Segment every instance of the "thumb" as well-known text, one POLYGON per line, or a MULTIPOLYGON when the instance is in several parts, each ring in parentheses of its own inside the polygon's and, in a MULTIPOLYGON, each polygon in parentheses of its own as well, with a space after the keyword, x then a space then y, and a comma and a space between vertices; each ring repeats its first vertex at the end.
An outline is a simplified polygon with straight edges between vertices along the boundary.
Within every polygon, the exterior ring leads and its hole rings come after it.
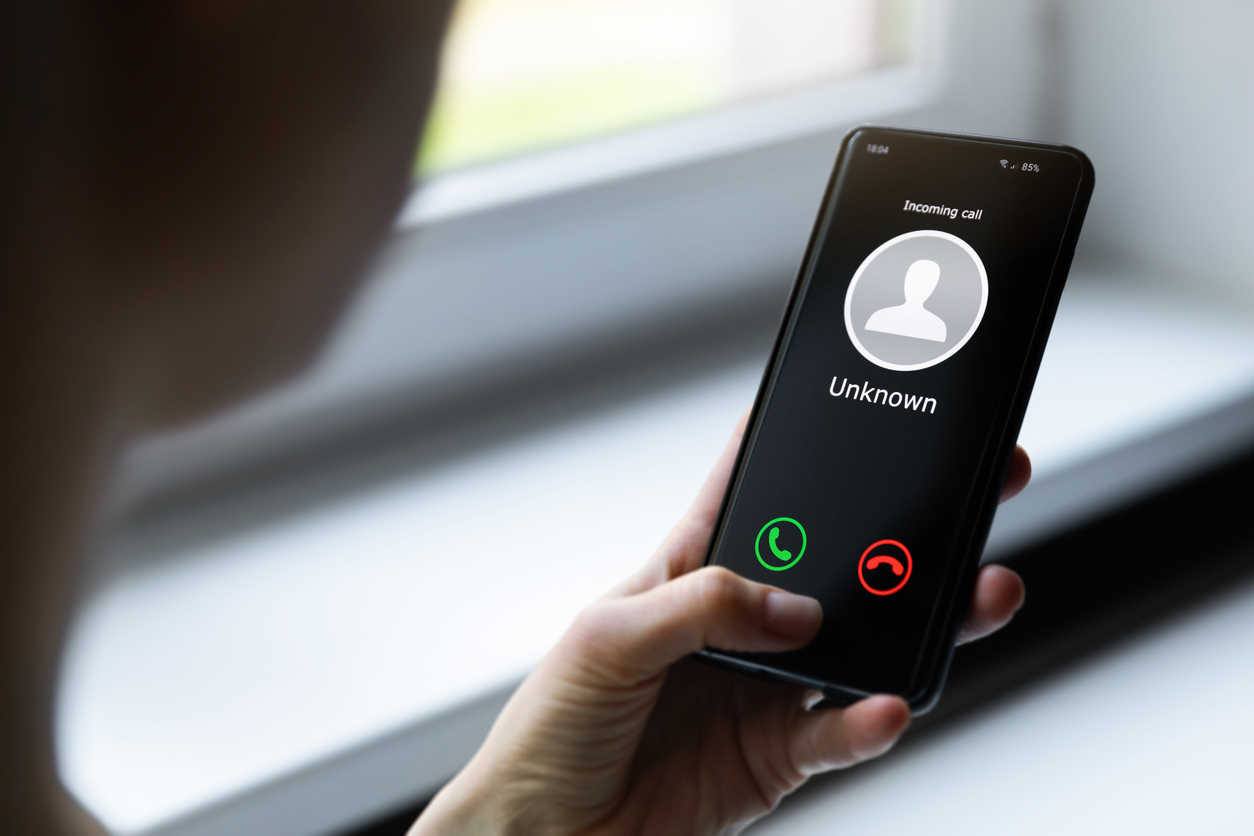
POLYGON ((705 567, 636 595, 601 600, 582 612, 565 639, 584 660, 583 669, 597 671, 609 680, 629 685, 662 673, 667 667, 703 647, 752 652, 771 652, 795 649, 809 642, 817 632, 823 618, 820 604, 814 599, 750 581, 720 567, 705 567))

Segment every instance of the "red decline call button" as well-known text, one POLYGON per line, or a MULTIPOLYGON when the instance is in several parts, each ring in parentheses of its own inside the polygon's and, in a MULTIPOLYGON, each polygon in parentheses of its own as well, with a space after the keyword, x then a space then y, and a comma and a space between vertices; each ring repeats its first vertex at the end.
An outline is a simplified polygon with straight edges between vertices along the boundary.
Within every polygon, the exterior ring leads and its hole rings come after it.
POLYGON ((903 588, 911 576, 913 565, 911 553, 905 545, 894 539, 883 539, 871 544, 863 553, 859 562, 857 571, 859 580, 864 588, 873 595, 886 596, 894 594, 903 588), (901 578, 896 585, 889 589, 883 590, 872 587, 867 581, 864 575, 864 568, 873 570, 882 565, 901 578), (871 555, 880 546, 894 546, 904 554, 906 562, 904 567, 898 558, 887 554, 871 555))

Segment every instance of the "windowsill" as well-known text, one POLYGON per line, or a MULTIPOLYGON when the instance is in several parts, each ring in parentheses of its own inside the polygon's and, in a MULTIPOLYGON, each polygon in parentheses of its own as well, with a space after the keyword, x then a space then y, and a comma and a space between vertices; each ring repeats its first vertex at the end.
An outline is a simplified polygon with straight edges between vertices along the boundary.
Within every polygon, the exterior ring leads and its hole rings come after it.
POLYGON ((1028 606, 1002 635, 960 651, 940 715, 927 716, 887 758, 847 773, 825 776, 783 802, 778 812, 748 831, 755 836, 800 836, 819 833, 925 833, 948 836, 1159 834, 1250 833, 1254 826, 1248 791, 1254 779, 1254 727, 1248 707, 1254 669, 1254 567, 1249 516, 1238 513, 1254 469, 1249 454, 1125 510, 1015 556, 1013 563, 1029 580, 1028 606))
MULTIPOLYGON (((116 832, 154 834, 332 832, 432 792, 473 751, 504 698, 583 604, 639 565, 686 507, 757 385, 760 360, 710 373, 702 383, 668 389, 354 494, 332 506, 295 514, 190 546, 168 540, 163 557, 118 577, 89 602, 75 630, 61 696, 60 750, 63 773, 76 794, 116 832), (553 520, 562 521, 562 541, 552 539, 553 520)), ((1072 278, 1021 437, 1035 459, 1035 483, 998 518, 990 544, 992 555, 1029 543, 1205 467, 1254 442, 1254 333, 1245 322, 1072 278)))

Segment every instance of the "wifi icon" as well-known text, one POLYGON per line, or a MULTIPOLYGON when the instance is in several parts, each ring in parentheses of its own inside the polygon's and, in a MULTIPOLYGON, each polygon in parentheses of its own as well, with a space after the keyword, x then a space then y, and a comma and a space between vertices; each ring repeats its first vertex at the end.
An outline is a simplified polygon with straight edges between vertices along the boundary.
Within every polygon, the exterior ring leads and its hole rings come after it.
POLYGON ((1008 160, 1003 159, 999 161, 1001 165, 1004 169, 1008 164, 1008 160))

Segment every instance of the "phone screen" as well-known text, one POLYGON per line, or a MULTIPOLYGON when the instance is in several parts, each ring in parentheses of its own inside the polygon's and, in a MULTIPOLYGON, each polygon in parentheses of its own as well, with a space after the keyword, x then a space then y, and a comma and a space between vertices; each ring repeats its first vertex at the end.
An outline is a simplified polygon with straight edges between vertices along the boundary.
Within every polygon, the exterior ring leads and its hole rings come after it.
POLYGON ((825 608, 821 633, 806 649, 782 655, 725 654, 856 691, 906 694, 918 687, 926 640, 952 607, 961 561, 973 561, 986 533, 975 523, 996 479, 991 463, 1015 438, 1007 435, 1013 404, 1039 334, 1054 270, 1059 265, 1073 212, 1084 213, 1085 164, 1067 150, 868 128, 851 135, 839 163, 719 526, 708 559, 751 579, 815 597, 825 608))

